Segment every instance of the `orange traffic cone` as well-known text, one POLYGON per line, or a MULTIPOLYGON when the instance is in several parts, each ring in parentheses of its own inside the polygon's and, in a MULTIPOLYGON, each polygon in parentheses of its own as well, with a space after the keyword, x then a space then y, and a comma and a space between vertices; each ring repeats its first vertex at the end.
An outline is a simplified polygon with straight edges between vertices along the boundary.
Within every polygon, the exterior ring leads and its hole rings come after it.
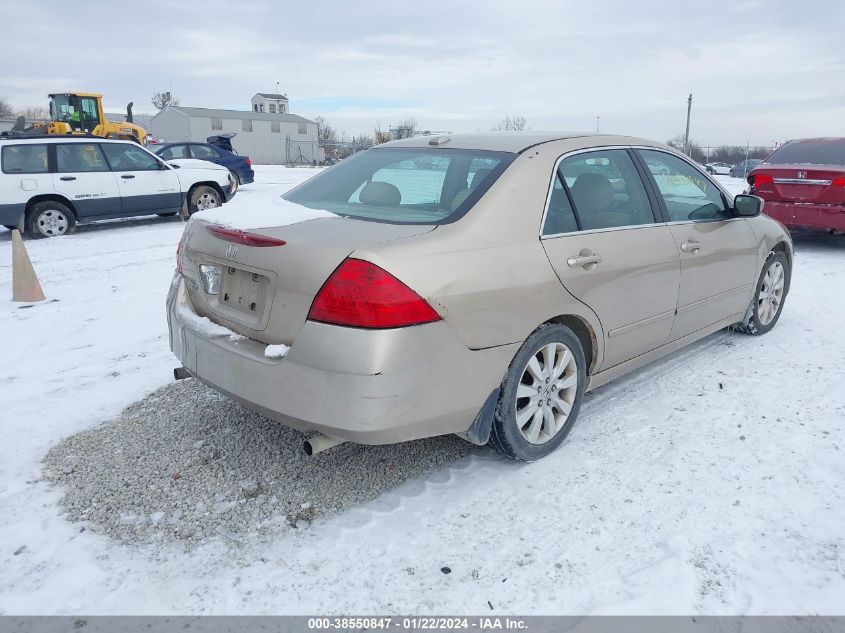
POLYGON ((19 231, 15 229, 12 234, 13 302, 37 302, 45 300, 43 291, 25 247, 19 231))

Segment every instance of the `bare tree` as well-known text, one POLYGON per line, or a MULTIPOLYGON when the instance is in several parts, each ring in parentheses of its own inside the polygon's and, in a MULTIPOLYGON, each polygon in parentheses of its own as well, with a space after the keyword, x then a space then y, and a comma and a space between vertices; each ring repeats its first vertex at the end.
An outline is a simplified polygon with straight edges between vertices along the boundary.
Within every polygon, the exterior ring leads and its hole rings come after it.
POLYGON ((332 126, 331 126, 323 115, 318 116, 314 117, 314 122, 317 123, 318 129, 318 142, 322 145, 338 142, 338 131, 332 126))
POLYGON ((28 106, 18 110, 17 115, 25 117, 26 121, 43 120, 49 119, 49 111, 44 106, 28 106))
POLYGON ((6 99, 0 96, 0 115, 5 117, 14 116, 14 112, 12 108, 6 99))
POLYGON ((156 92, 151 98, 152 105, 159 110, 162 110, 170 105, 175 106, 179 106, 179 99, 172 95, 170 91, 166 91, 164 92, 156 92))
POLYGON ((703 163, 706 159, 705 152, 701 149, 700 145, 691 139, 688 140, 688 146, 685 151, 684 144, 684 134, 679 134, 666 141, 666 144, 673 148, 685 153, 696 162, 703 163))
POLYGON ((415 118, 411 117, 407 117, 399 124, 395 127, 391 129, 391 136, 395 139, 403 139, 412 137, 418 132, 418 124, 415 118))
POLYGON ((378 122, 375 126, 374 131, 374 135, 373 139, 375 144, 380 144, 385 143, 389 141, 389 132, 383 130, 381 126, 381 122, 378 122))
POLYGON ((515 116, 507 115, 495 128, 494 126, 493 131, 524 131, 527 126, 527 119, 522 116, 515 116))

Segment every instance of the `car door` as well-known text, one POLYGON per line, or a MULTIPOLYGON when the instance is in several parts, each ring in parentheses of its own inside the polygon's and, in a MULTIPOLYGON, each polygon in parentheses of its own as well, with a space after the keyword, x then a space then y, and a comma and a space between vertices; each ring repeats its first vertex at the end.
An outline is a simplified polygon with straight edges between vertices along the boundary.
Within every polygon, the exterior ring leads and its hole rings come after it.
POLYGON ((542 231, 542 244, 560 281, 569 292, 595 312, 605 333, 604 359, 600 369, 608 368, 659 347, 666 342, 671 331, 676 307, 680 277, 679 253, 669 227, 655 219, 650 199, 634 161, 626 149, 602 149, 567 155, 559 161, 548 200, 542 231))
POLYGON ((179 145, 174 145, 168 146, 155 153, 164 160, 169 160, 183 158, 190 158, 187 144, 181 144, 179 145))
POLYGON ((90 217, 120 214, 122 210, 121 198, 117 181, 108 164, 98 143, 67 142, 55 144, 56 162, 56 169, 52 176, 54 189, 71 201, 80 217, 90 217))
POLYGON ((638 153, 647 165, 659 163, 667 168, 660 173, 649 172, 661 209, 669 223, 669 227, 681 253, 681 280, 677 312, 669 340, 675 340, 745 311, 748 305, 757 273, 758 242, 747 220, 734 216, 731 200, 703 173, 684 159, 661 150, 639 149, 638 153))
POLYGON ((149 152, 134 143, 126 142, 110 142, 101 144, 112 171, 116 175, 122 202, 122 213, 126 215, 137 215, 178 210, 181 205, 181 193, 179 180, 174 169, 149 152))
POLYGON ((219 164, 224 164, 225 162, 220 153, 214 148, 207 145, 197 144, 191 144, 190 146, 191 157, 196 159, 205 160, 219 164))

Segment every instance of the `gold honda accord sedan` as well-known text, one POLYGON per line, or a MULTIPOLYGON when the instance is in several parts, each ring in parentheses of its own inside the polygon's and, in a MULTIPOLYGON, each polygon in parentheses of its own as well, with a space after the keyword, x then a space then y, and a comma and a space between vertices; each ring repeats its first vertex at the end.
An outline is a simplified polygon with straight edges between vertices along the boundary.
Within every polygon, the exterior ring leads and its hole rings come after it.
POLYGON ((580 134, 494 133, 413 138, 389 143, 358 153, 300 185, 266 208, 204 211, 193 216, 183 235, 167 305, 171 348, 182 364, 176 377, 192 376, 264 415, 302 431, 317 431, 304 448, 311 454, 343 441, 382 444, 452 433, 520 460, 536 460, 556 448, 575 424, 584 393, 727 326, 751 334, 764 334, 777 323, 789 288, 794 250, 787 230, 761 213, 762 200, 749 195, 732 196, 699 166, 668 146, 630 137, 580 134))

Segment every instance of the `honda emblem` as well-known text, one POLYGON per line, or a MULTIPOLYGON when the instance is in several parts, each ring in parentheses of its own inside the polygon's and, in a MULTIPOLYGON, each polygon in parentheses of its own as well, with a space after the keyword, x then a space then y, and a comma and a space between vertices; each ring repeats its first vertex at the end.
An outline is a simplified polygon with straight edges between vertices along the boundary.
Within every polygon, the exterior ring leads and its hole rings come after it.
POLYGON ((233 259, 236 257, 238 249, 236 244, 229 244, 226 250, 226 257, 229 259, 233 259))
POLYGON ((807 175, 807 172, 805 171, 799 171, 797 175, 798 178, 801 179, 806 179, 807 175))

